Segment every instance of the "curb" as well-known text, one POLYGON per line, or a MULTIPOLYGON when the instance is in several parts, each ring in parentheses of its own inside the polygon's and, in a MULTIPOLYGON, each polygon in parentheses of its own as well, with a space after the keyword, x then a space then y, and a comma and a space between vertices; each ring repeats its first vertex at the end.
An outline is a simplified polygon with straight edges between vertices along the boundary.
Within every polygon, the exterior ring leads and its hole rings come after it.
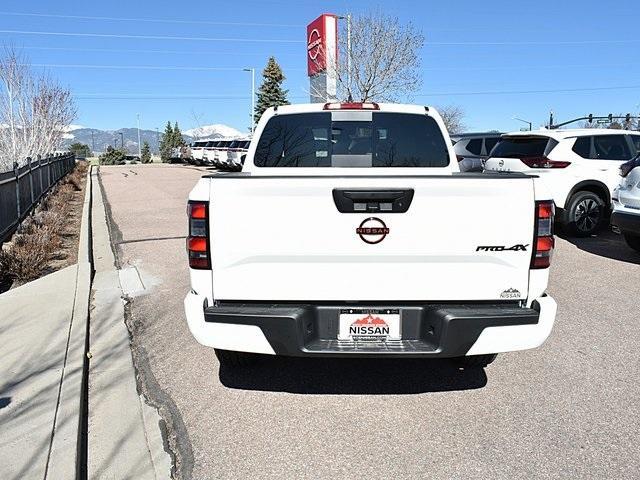
POLYGON ((89 331, 91 358, 88 371, 88 421, 91 427, 87 434, 87 458, 86 465, 87 479, 117 478, 156 479, 170 477, 171 460, 165 449, 160 427, 162 419, 156 408, 147 404, 139 392, 129 330, 125 322, 125 307, 128 301, 122 290, 120 271, 117 267, 108 223, 105 197, 98 180, 99 168, 92 170, 91 178, 93 191, 92 214, 92 244, 95 273, 93 280, 89 331))
POLYGON ((86 378, 87 372, 86 351, 88 327, 89 303, 91 286, 92 264, 90 243, 92 191, 91 180, 91 166, 87 174, 80 232, 74 303, 61 382, 58 410, 55 417, 53 434, 45 478, 59 479, 64 478, 81 478, 83 469, 84 436, 86 415, 85 406, 86 378))

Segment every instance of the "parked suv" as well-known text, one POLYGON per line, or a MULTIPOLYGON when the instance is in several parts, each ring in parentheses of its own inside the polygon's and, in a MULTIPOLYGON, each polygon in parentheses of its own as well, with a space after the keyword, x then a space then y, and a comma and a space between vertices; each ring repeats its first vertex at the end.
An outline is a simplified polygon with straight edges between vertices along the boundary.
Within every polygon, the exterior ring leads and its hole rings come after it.
POLYGON ((634 158, 640 150, 640 132, 616 130, 576 129, 572 130, 542 130, 534 132, 517 132, 503 135, 485 163, 485 171, 517 171, 537 175, 544 180, 553 197, 557 211, 557 220, 569 234, 577 236, 588 236, 597 232, 605 223, 610 212, 611 194, 619 182, 619 169, 621 164, 634 158))
POLYGON ((484 162, 489 155, 492 149, 499 141, 501 133, 496 131, 483 133, 469 133, 454 135, 450 136, 454 145, 454 149, 459 165, 460 171, 469 171, 482 172, 484 162))
POLYGON ((633 160, 624 164, 620 168, 621 182, 614 192, 612 204, 613 208, 612 221, 615 230, 621 233, 630 247, 640 252, 640 155, 633 160))

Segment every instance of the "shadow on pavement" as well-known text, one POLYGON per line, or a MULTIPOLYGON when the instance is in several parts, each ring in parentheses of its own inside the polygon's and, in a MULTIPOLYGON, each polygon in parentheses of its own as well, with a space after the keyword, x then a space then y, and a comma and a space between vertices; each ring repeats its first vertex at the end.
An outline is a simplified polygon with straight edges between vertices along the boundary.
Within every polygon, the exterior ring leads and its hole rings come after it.
POLYGON ((616 260, 640 265, 640 254, 627 245, 622 235, 619 235, 605 229, 596 236, 581 238, 568 236, 563 233, 558 234, 561 238, 571 243, 581 250, 596 255, 616 260))
POLYGON ((265 356, 260 358, 258 363, 249 367, 236 369, 220 366, 219 377, 222 384, 229 388, 249 390, 286 392, 304 394, 412 394, 475 389, 485 387, 488 378, 482 369, 461 370, 450 360, 398 359, 368 359, 269 357, 265 356))

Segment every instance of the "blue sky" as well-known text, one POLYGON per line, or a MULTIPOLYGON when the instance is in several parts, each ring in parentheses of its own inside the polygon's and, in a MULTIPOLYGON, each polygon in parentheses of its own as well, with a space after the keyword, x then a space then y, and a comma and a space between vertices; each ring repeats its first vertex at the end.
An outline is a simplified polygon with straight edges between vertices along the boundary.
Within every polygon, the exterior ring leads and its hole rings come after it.
POLYGON ((0 41, 23 49, 34 65, 45 65, 50 74, 72 89, 76 97, 79 114, 76 123, 95 128, 110 129, 135 126, 137 112, 143 128, 162 128, 167 120, 178 121, 184 130, 201 124, 224 123, 244 131, 249 124, 250 100, 250 75, 241 69, 251 67, 262 70, 269 55, 274 55, 281 64, 287 77, 286 86, 293 104, 307 99, 305 25, 321 13, 355 13, 377 9, 421 28, 427 40, 421 53, 423 84, 413 101, 430 105, 457 105, 464 108, 468 130, 515 130, 524 125, 512 119, 515 115, 541 125, 553 108, 557 119, 566 119, 592 112, 598 114, 637 112, 640 108, 640 65, 638 61, 640 10, 630 2, 605 2, 601 0, 516 2, 512 1, 380 1, 259 0, 166 2, 145 0, 98 2, 76 1, 57 2, 4 0, 0 6, 0 41), (185 39, 137 38, 133 36, 180 37, 185 39), (50 35, 23 32, 56 32, 50 35), (58 33, 84 34, 71 36, 58 33))

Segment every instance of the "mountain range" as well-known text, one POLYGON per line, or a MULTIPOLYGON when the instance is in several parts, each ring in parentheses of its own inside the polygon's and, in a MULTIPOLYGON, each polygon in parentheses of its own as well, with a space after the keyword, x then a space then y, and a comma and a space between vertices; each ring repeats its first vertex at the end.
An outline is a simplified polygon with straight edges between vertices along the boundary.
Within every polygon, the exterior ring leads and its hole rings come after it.
MULTIPOLYGON (((104 130, 89 128, 79 125, 69 125, 63 137, 62 149, 66 149, 71 144, 77 142, 87 144, 93 152, 104 152, 108 146, 119 146, 122 138, 127 151, 136 155, 138 151, 138 128, 122 128, 115 130, 104 130)), ((246 137, 247 135, 229 126, 221 124, 214 124, 183 131, 183 139, 188 143, 201 139, 213 139, 246 137)), ((152 152, 157 154, 162 131, 140 129, 140 141, 149 143, 152 152)))

